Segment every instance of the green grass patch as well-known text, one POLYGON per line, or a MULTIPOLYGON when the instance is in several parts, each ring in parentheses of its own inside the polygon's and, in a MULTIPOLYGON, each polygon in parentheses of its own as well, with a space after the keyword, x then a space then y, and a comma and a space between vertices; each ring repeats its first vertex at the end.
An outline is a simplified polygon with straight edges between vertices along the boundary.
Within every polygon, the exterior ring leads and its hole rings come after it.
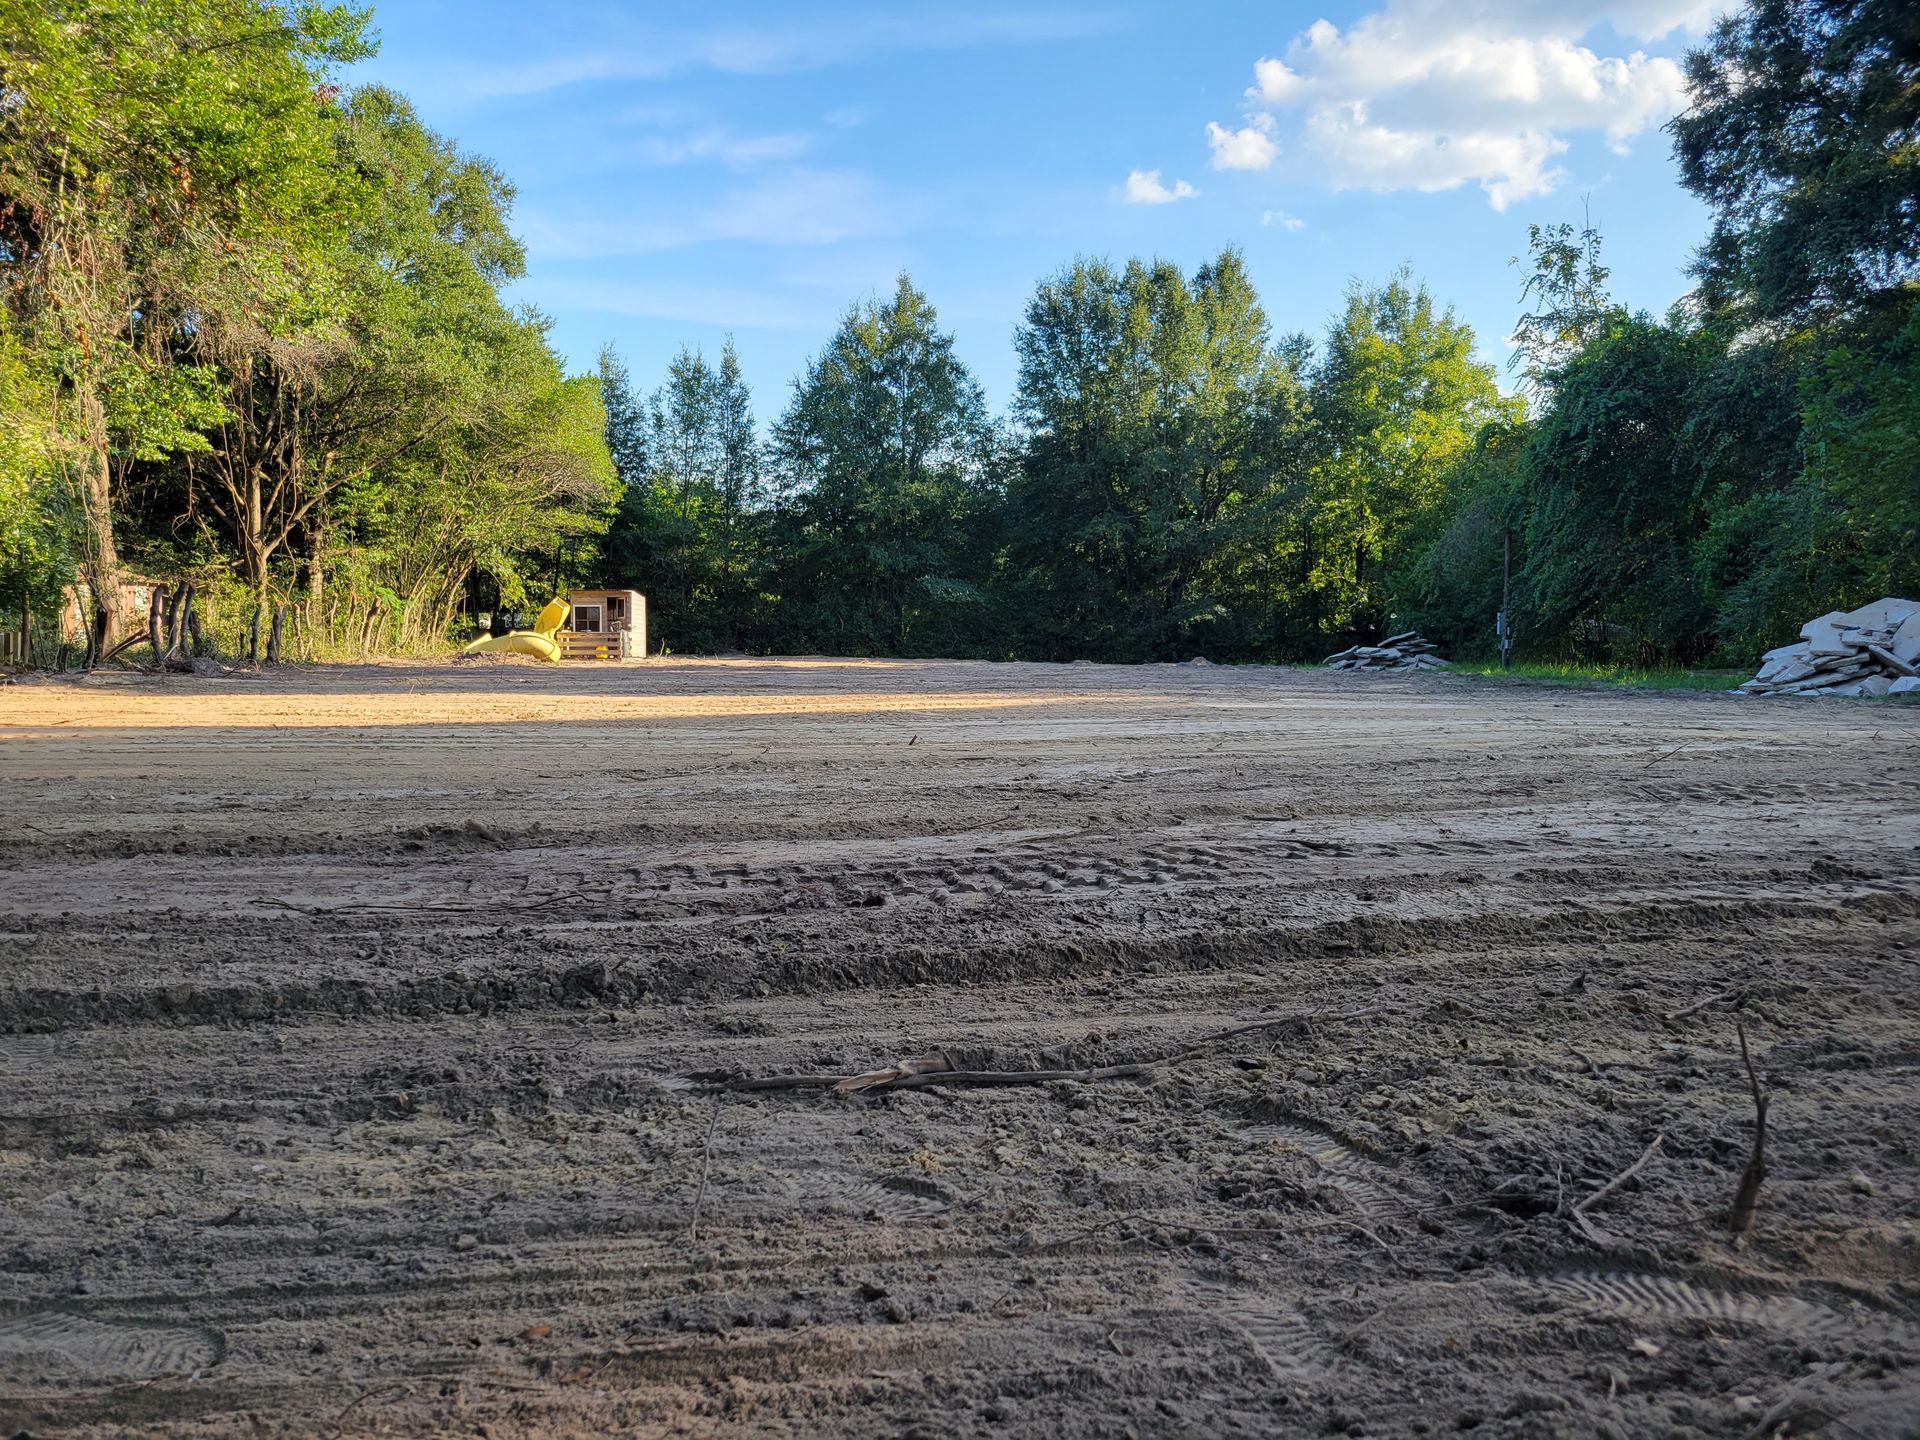
POLYGON ((1728 691, 1751 678, 1752 671, 1724 669, 1700 669, 1599 665, 1554 661, 1517 661, 1505 670, 1495 661, 1455 663, 1450 672, 1501 681, 1572 686, 1608 686, 1662 690, 1728 691))

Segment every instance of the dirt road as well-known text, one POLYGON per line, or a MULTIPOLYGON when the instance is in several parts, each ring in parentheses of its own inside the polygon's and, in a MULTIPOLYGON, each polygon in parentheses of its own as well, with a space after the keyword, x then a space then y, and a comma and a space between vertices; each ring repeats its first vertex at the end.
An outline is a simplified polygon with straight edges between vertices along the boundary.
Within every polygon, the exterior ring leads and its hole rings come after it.
POLYGON ((1920 1410, 1920 707, 1550 689, 1240 668, 670 661, 627 666, 386 665, 235 679, 48 681, 0 693, 0 1434, 108 1436, 460 1435, 1916 1435, 1920 1410), (1293 1017, 1138 1074, 1027 1085, 741 1090, 741 1078, 845 1075, 937 1053, 961 1070, 1076 1069, 1141 1061, 1261 1017, 1293 1017), (1737 1018, 1771 1098, 1767 1174, 1753 1231, 1736 1245, 1724 1222, 1754 1135, 1737 1018))

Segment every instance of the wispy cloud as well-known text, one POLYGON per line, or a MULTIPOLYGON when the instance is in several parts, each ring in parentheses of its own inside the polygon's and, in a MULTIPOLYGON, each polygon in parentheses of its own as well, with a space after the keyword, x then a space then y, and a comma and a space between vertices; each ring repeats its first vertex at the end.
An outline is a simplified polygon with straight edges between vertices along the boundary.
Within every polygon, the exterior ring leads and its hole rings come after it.
POLYGON ((1185 180, 1178 180, 1170 187, 1163 182, 1160 171, 1134 169, 1128 176, 1123 189, 1123 197, 1128 204, 1162 205, 1197 196, 1199 191, 1185 180))
POLYGON ((1283 210, 1275 209, 1268 209, 1262 212, 1260 224, 1264 227, 1275 227, 1284 229, 1290 232, 1298 232, 1306 229, 1306 221, 1283 210))
POLYGON ((726 191, 704 206, 684 214, 622 217, 597 208, 585 216, 563 216, 540 211, 523 216, 524 237, 532 254, 556 260, 612 258, 661 252, 703 243, 738 242, 780 247, 825 246, 848 240, 882 238, 902 233, 919 217, 922 208, 912 196, 884 190, 860 172, 795 168, 726 191))
POLYGON ((1121 25, 1119 16, 1099 11, 956 14, 932 18, 884 13, 850 16, 814 16, 804 24, 761 27, 731 27, 702 32, 650 30, 614 41, 507 63, 448 60, 409 85, 415 93, 429 92, 445 103, 469 103, 536 94, 583 83, 659 79, 690 70, 707 69, 736 74, 781 74, 829 67, 892 53, 973 49, 1063 42, 1109 33, 1121 25))
POLYGON ((675 165, 693 162, 714 162, 737 170, 771 162, 797 159, 813 147, 813 137, 799 131, 744 136, 722 127, 645 138, 630 150, 631 157, 644 164, 675 165))
POLYGON ((522 286, 523 296, 543 309, 620 316, 741 330, 824 330, 837 314, 834 304, 775 290, 720 286, 675 281, 650 284, 626 282, 607 283, 583 278, 548 278, 522 286))

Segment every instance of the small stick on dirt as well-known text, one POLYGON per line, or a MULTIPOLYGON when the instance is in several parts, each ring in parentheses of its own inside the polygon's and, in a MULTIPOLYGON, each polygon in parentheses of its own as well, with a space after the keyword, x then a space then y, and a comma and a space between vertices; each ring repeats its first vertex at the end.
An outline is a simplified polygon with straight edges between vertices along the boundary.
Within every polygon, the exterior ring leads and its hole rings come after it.
POLYGON ((367 1389, 357 1395, 334 1417, 333 1424, 336 1430, 343 1429, 346 1416, 363 1402, 376 1396, 397 1392, 412 1393, 409 1386, 397 1383, 367 1389))
POLYGON ((697 1238, 697 1228, 708 1184, 713 1139, 719 1115, 719 1105, 717 1100, 712 1108, 709 1125, 704 1144, 701 1176, 688 1232, 688 1243, 692 1244, 697 1238))
POLYGON ((1610 1195, 1645 1167, 1664 1141, 1664 1132, 1658 1132, 1638 1159, 1573 1208, 1572 1214, 1576 1220, 1584 1220, 1585 1212, 1610 1195))
POLYGON ((1385 1013, 1389 1007, 1380 1006, 1341 1012, 1303 1012, 1267 1017, 1195 1038, 1179 1049, 1137 1062, 1075 1070, 968 1071, 951 1069, 911 1071, 908 1063, 895 1067, 896 1078, 881 1078, 894 1072, 873 1072, 852 1076, 802 1074, 748 1078, 721 1083, 725 1090, 748 1091, 821 1088, 870 1091, 921 1088, 945 1085, 972 1086, 1038 1085, 1056 1081, 1086 1082, 1137 1077, 1193 1057, 1212 1046, 1240 1036, 1285 1025, 1320 1020, 1351 1020, 1385 1013))
POLYGON ((1761 1417, 1757 1424, 1745 1434, 1744 1440, 1756 1440, 1770 1432, 1777 1423, 1788 1415, 1799 1402, 1800 1394, 1815 1376, 1809 1374, 1791 1383, 1761 1417))
POLYGON ((1751 1226, 1760 1190, 1766 1176, 1764 1153, 1769 1096, 1763 1091, 1751 1060, 1743 1025, 1737 1021, 1736 1026, 1741 1057, 1746 1070, 1756 1114, 1754 1139, 1751 1155, 1740 1182, 1728 1219, 1729 1229, 1737 1235, 1746 1232, 1751 1226))
POLYGON ((1663 1019, 1670 1023, 1683 1019, 1723 1001, 1744 999, 1747 987, 1744 983, 1711 995, 1690 1005, 1665 1013, 1663 1019))

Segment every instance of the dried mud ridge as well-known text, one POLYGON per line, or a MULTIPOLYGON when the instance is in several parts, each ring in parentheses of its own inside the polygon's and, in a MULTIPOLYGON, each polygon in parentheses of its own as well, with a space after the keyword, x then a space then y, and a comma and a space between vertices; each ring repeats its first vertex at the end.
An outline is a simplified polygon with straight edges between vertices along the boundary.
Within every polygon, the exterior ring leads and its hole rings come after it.
POLYGON ((1920 723, 1899 710, 1483 688, 1455 681, 1186 668, 680 665, 563 672, 375 669, 139 693, 119 726, 97 696, 48 687, 0 718, 0 760, 34 827, 0 849, 0 1433, 76 1435, 1128 1434, 1877 1435, 1920 1434, 1920 805, 1920 723), (728 1078, 857 1073, 938 1049, 995 1070, 1124 1065, 1256 1016, 1364 1011, 1243 1036, 1138 1078, 974 1089, 727 1091, 728 1078), (1741 1019, 1772 1092, 1768 1178, 1755 1231, 1736 1247, 1720 1221, 1746 1158, 1753 1116, 1731 1028, 1741 1019), (1580 1236, 1566 1212, 1632 1164, 1658 1132, 1659 1154, 1587 1214, 1605 1243, 1580 1236), (514 721, 591 700, 619 719, 514 721), (302 706, 340 715, 340 727, 273 728, 302 706), (380 726, 406 705, 468 717, 380 726))

